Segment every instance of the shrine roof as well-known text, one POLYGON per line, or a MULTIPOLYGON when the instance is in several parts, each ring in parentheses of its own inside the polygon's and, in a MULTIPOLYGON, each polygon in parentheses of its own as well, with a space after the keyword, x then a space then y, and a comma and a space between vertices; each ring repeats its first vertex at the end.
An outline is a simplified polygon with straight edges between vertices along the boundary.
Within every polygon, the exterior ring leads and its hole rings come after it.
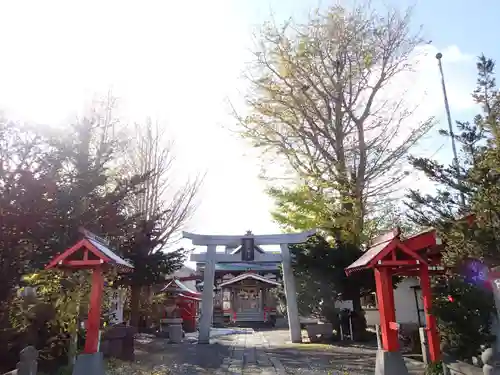
POLYGON ((202 299, 198 297, 195 297, 191 295, 180 293, 179 296, 186 299, 196 301, 202 301, 202 299))
POLYGON ((278 282, 253 273, 246 273, 234 277, 218 285, 218 287, 221 287, 233 284, 240 281, 247 279, 252 279, 275 286, 278 286, 282 284, 278 282))
POLYGON ((119 266, 121 266, 134 269, 134 267, 132 264, 119 256, 105 245, 102 243, 92 238, 85 236, 86 239, 93 245, 102 253, 111 260, 111 263, 113 263, 119 266))
POLYGON ((201 296, 201 293, 194 291, 190 289, 184 284, 179 280, 174 278, 174 279, 169 282, 164 288, 162 288, 160 292, 164 292, 168 290, 173 290, 190 295, 190 297, 197 297, 201 296))
POLYGON ((345 269, 347 274, 351 273, 361 268, 367 267, 373 260, 387 248, 398 235, 398 231, 393 230, 382 235, 376 238, 372 243, 369 249, 359 258, 353 263, 345 269))

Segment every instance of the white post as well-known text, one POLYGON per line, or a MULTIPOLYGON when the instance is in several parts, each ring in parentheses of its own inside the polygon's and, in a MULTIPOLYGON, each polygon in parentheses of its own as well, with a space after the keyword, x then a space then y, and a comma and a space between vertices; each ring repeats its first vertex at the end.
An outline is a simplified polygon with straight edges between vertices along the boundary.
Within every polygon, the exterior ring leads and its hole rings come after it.
POLYGON ((497 328, 496 342, 495 349, 500 352, 500 334, 498 334, 498 330, 500 329, 500 279, 496 278, 492 280, 494 302, 497 313, 497 321, 496 330, 497 328))
POLYGON ((210 328, 213 316, 214 289, 215 267, 216 245, 207 245, 206 260, 204 271, 204 279, 202 299, 202 311, 200 321, 198 343, 201 343, 205 344, 210 342, 210 328))
POLYGON ((298 343, 302 342, 302 338, 301 333, 296 294, 295 283, 288 244, 280 244, 281 249, 284 283, 286 299, 288 320, 291 340, 294 343, 298 343))

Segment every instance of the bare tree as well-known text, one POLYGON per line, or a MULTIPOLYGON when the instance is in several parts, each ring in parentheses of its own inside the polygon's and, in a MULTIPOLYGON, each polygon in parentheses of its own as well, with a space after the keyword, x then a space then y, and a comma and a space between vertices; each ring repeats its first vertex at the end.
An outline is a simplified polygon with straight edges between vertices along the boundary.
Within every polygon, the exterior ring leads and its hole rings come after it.
POLYGON ((203 180, 202 176, 180 183, 174 179, 176 175, 174 168, 175 164, 174 145, 173 141, 167 138, 164 130, 159 122, 154 122, 149 118, 142 124, 135 124, 134 133, 125 156, 124 172, 133 175, 147 175, 142 187, 141 193, 133 196, 130 202, 130 214, 138 217, 139 226, 130 257, 134 259, 136 267, 132 276, 129 281, 131 288, 131 314, 130 321, 132 325, 138 326, 140 318, 140 305, 151 298, 151 286, 162 281, 165 273, 172 272, 182 265, 186 253, 180 250, 162 254, 162 250, 180 239, 179 233, 192 216, 196 208, 196 198, 203 180))
POLYGON ((420 33, 412 34, 410 27, 411 10, 401 14, 395 10, 383 15, 376 14, 366 5, 350 11, 336 5, 324 13, 315 13, 306 24, 298 24, 290 20, 280 27, 273 23, 266 23, 258 36, 253 62, 246 77, 251 87, 245 101, 250 113, 238 117, 242 135, 274 157, 282 157, 302 181, 316 193, 320 192, 338 198, 343 208, 355 214, 353 231, 359 233, 369 209, 389 195, 406 175, 403 168, 407 152, 433 125, 432 117, 411 125, 415 108, 411 108, 405 100, 405 91, 395 86, 395 79, 412 70, 412 60, 417 48, 422 42, 420 33))
POLYGON ((128 146, 125 168, 130 174, 149 174, 149 177, 144 184, 142 193, 134 198, 131 204, 131 208, 134 213, 141 215, 144 220, 149 220, 153 217, 161 214, 161 224, 162 242, 166 247, 179 239, 178 235, 181 229, 189 220, 195 212, 197 205, 196 198, 204 177, 199 175, 180 183, 175 178, 177 174, 175 168, 174 140, 168 139, 166 131, 159 122, 154 122, 149 118, 142 124, 135 124, 133 137, 128 146))

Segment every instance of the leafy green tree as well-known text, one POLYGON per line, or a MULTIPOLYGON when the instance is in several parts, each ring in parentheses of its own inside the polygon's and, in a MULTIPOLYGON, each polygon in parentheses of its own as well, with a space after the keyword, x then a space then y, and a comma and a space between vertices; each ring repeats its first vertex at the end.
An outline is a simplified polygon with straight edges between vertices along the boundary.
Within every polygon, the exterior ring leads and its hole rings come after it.
MULTIPOLYGON (((373 273, 369 272, 356 273, 347 279, 344 269, 352 263, 363 254, 362 250, 348 243, 337 242, 334 246, 319 235, 310 239, 304 244, 291 246, 291 251, 296 279, 299 305, 299 311, 306 316, 311 315, 323 318, 333 323, 337 322, 338 311, 335 307, 335 302, 341 300, 352 300, 354 311, 362 311, 359 302, 359 294, 365 294, 374 290, 374 280, 373 273)), ((358 339, 365 328, 364 324, 354 323, 358 339)))
MULTIPOLYGON (((339 197, 330 197, 328 193, 321 189, 304 184, 290 188, 279 188, 273 187, 268 189, 268 193, 274 200, 274 208, 271 214, 274 220, 286 231, 305 231, 315 227, 329 241, 340 240, 347 243, 357 244, 356 237, 352 235, 352 228, 349 224, 352 216, 351 212, 344 209, 344 205, 339 197)), ((380 207, 375 213, 368 215, 364 221, 363 231, 358 235, 362 245, 366 244, 379 235, 396 227, 400 227, 406 236, 417 231, 416 226, 402 215, 397 205, 391 203, 380 207)))
POLYGON ((401 129, 413 111, 403 100, 404 95, 387 97, 386 90, 399 75, 411 70, 412 63, 410 56, 422 42, 421 36, 410 31, 411 12, 402 13, 395 11, 379 14, 368 6, 361 6, 351 10, 335 5, 323 12, 315 12, 304 25, 289 20, 283 25, 265 24, 258 36, 253 62, 247 77, 250 88, 246 97, 247 115, 238 117, 241 135, 275 161, 282 161, 302 187, 304 185, 322 195, 322 199, 335 206, 335 211, 329 215, 334 217, 342 212, 344 232, 349 234, 355 244, 360 245, 365 219, 385 202, 407 175, 404 169, 407 152, 433 124, 433 118, 427 119, 404 134, 401 129))
MULTIPOLYGON (((56 255, 77 242, 80 238, 79 228, 83 227, 108 237, 116 246, 128 236, 127 227, 137 219, 126 213, 127 199, 140 191, 140 183, 148 175, 114 176, 109 170, 116 157, 113 140, 96 136, 104 125, 95 117, 83 119, 71 126, 74 131, 72 139, 60 134, 51 136, 19 124, 0 121, 0 226, 2 230, 0 237, 0 258, 5 269, 0 278, 6 277, 1 284, 0 328, 5 329, 10 327, 9 317, 16 290, 23 275, 39 271, 56 255)), ((74 291, 80 291, 79 278, 75 275, 66 275, 74 291)), ((58 325, 64 334, 69 328, 75 332, 76 323, 58 325)), ((73 315, 73 322, 77 321, 79 308, 73 315)), ((0 342, 7 345, 9 341, 2 338, 0 342)), ((75 303, 84 307, 76 297, 75 303)), ((85 301, 85 296, 81 294, 81 300, 85 301)), ((21 325, 13 325, 20 330, 21 325)))
MULTIPOLYGON (((52 134, 0 119, 0 268, 0 353, 7 353, 10 341, 1 335, 12 328, 23 330, 26 325, 11 320, 17 287, 21 284, 23 275, 37 273, 56 255, 77 242, 80 238, 79 228, 83 227, 105 237, 119 254, 132 260, 136 267, 133 275, 126 276, 134 280, 133 284, 150 285, 159 281, 161 276, 181 266, 184 258, 183 250, 165 254, 160 251, 167 239, 172 239, 172 228, 179 229, 179 216, 175 211, 183 212, 182 218, 187 218, 189 211, 181 205, 172 205, 147 213, 131 209, 132 202, 142 199, 149 180, 158 181, 155 172, 149 169, 120 174, 118 166, 123 160, 120 140, 114 137, 117 124, 110 112, 110 103, 104 106, 107 115, 95 111, 70 126, 69 136, 58 132, 52 134)), ((87 296, 79 285, 81 280, 78 274, 64 275, 65 293, 77 307, 69 309, 57 326, 63 338, 73 330, 81 312, 85 310, 87 296)), ((44 298, 63 302, 57 277, 52 280, 42 277, 37 280, 37 286, 46 291, 44 298)), ((183 201, 177 196, 177 202, 191 202, 192 196, 186 193, 183 201)), ((117 275, 118 280, 109 279, 110 283, 123 280, 122 275, 117 275)))
MULTIPOLYGON (((385 93, 395 78, 411 69, 412 62, 410 56, 422 42, 420 35, 411 31, 411 12, 390 11, 381 15, 368 6, 362 6, 349 10, 337 5, 322 12, 315 12, 306 23, 300 24, 291 20, 281 25, 266 23, 258 37, 253 62, 247 77, 250 88, 246 97, 247 111, 245 116, 237 116, 241 135, 273 160, 273 167, 281 160, 290 174, 284 177, 281 169, 278 181, 290 177, 295 184, 282 186, 275 182, 269 194, 275 198, 277 208, 273 214, 276 220, 287 230, 319 228, 331 247, 347 254, 337 254, 328 260, 336 263, 309 264, 325 268, 301 270, 298 262, 296 271, 303 274, 304 298, 312 296, 317 283, 316 276, 341 267, 361 254, 361 248, 381 227, 375 220, 386 207, 398 185, 407 175, 404 169, 407 152, 433 124, 433 118, 426 119, 408 132, 400 130, 413 112, 403 100, 404 95, 388 97, 385 93)), ((349 297, 359 313, 361 289, 366 290, 353 281, 357 288, 349 289, 349 297)), ((328 285, 332 291, 340 290, 345 295, 347 282, 344 277, 336 280, 340 285, 328 285)), ((277 177, 267 172, 266 178, 277 177)), ((331 301, 337 296, 331 291, 331 301)), ((316 254, 313 250, 304 254, 316 254)))
POLYGON ((58 234, 52 231, 53 227, 47 229, 45 225, 47 217, 52 215, 54 207, 52 198, 57 192, 57 187, 54 182, 54 178, 62 167, 62 161, 54 150, 48 147, 42 138, 31 132, 23 131, 19 126, 4 119, 0 119, 0 268, 0 328, 8 324, 8 303, 14 296, 16 288, 25 272, 29 272, 33 265, 33 261, 38 255, 50 250, 42 246, 38 246, 37 238, 43 238, 49 240, 58 234))
POLYGON ((135 227, 131 229, 132 236, 123 245, 123 255, 132 261, 134 265, 133 272, 123 274, 118 276, 117 282, 121 285, 131 286, 131 294, 130 305, 131 311, 130 324, 137 327, 139 326, 139 322, 141 310, 141 290, 145 287, 150 287, 161 283, 165 280, 166 276, 181 268, 186 258, 186 252, 182 248, 177 250, 166 252, 162 251, 168 239, 163 234, 162 227, 157 222, 151 218, 149 220, 141 222, 135 227))
MULTIPOLYGON (((291 246, 298 299, 299 312, 306 316, 310 315, 322 318, 336 324, 338 311, 335 307, 335 302, 339 300, 352 300, 354 309, 358 314, 359 319, 354 324, 356 338, 362 338, 366 324, 361 311, 360 297, 374 291, 375 286, 373 273, 368 271, 356 273, 347 278, 345 269, 363 254, 363 249, 353 244, 353 239, 344 224, 348 219, 340 204, 327 200, 324 195, 305 186, 293 190, 271 188, 269 193, 275 200, 275 209, 272 213, 273 217, 285 230, 296 231, 317 228, 320 234, 304 244, 291 246)), ((402 223, 393 206, 386 208, 383 217, 366 220, 365 224, 366 232, 362 234, 366 241, 402 223)), ((402 227, 406 229, 412 227, 407 225, 402 227)))
POLYGON ((438 318, 439 330, 445 351, 456 358, 469 359, 480 354, 480 345, 487 344, 493 342, 492 327, 492 318, 494 311, 491 292, 480 285, 472 284, 463 275, 456 274, 444 280, 440 278, 433 284, 434 300, 433 298, 434 310, 438 318))
POLYGON ((422 194, 415 190, 410 191, 408 203, 410 219, 419 224, 436 227, 444 242, 443 261, 450 269, 450 276, 436 280, 434 290, 436 297, 436 312, 444 342, 465 358, 476 353, 480 345, 488 341, 494 302, 490 293, 482 290, 481 285, 467 284, 464 280, 464 273, 471 258, 481 261, 488 267, 500 265, 500 254, 498 246, 500 195, 499 184, 500 152, 498 146, 498 122, 500 118, 500 98, 495 83, 493 61, 483 56, 479 57, 477 64, 478 76, 477 87, 473 94, 474 101, 482 107, 482 112, 476 116, 472 122, 459 122, 457 135, 443 130, 442 135, 453 138, 460 146, 461 152, 459 165, 445 166, 433 160, 422 158, 412 158, 412 164, 419 170, 424 172, 430 179, 439 185, 436 194, 422 194), (447 294, 453 294, 455 303, 447 301, 447 294), (457 313, 464 313, 457 319, 457 313))

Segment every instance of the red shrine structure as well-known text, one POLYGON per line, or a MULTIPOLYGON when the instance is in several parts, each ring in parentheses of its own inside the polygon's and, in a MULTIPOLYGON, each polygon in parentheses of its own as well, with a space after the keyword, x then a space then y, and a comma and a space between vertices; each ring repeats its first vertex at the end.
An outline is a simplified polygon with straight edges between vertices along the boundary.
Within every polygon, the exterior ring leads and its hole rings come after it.
POLYGON ((120 257, 108 248, 107 242, 103 239, 86 230, 80 229, 83 238, 74 245, 53 259, 46 267, 46 269, 58 268, 65 270, 77 270, 86 269, 92 271, 90 302, 88 315, 86 339, 84 349, 85 354, 98 353, 99 335, 101 316, 101 310, 104 282, 104 272, 109 269, 115 267, 123 272, 132 270, 134 267, 128 262, 120 257))
POLYGON ((192 332, 196 331, 198 318, 199 306, 202 297, 201 293, 190 289, 181 281, 195 280, 200 277, 196 276, 194 277, 184 277, 171 279, 161 291, 161 293, 168 293, 175 299, 175 303, 180 311, 180 314, 183 321, 183 327, 186 332, 192 332))
POLYGON ((430 312, 432 299, 431 295, 430 274, 437 273, 444 273, 444 268, 440 266, 442 244, 435 230, 431 229, 406 239, 401 239, 401 230, 398 228, 375 239, 365 253, 357 260, 344 270, 347 275, 367 269, 374 269, 376 285, 376 293, 380 314, 380 319, 382 342, 382 350, 393 353, 399 352, 398 331, 399 326, 396 321, 392 276, 419 276, 425 312, 427 342, 431 361, 438 361, 440 357, 440 344, 435 317, 430 312))

